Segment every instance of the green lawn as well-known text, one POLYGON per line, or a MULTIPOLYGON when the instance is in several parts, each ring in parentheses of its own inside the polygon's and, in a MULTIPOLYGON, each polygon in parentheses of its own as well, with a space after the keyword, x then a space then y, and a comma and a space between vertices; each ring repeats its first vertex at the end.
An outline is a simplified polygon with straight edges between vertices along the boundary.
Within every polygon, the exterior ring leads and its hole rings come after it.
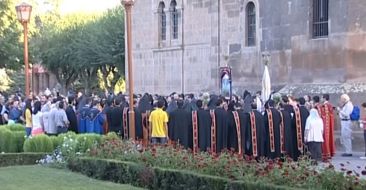
POLYGON ((101 181, 89 178, 80 174, 75 173, 65 170, 55 169, 39 166, 14 166, 10 167, 0 168, 0 189, 3 190, 66 190, 135 190, 142 190, 139 188, 133 187, 128 185, 124 185, 101 181))

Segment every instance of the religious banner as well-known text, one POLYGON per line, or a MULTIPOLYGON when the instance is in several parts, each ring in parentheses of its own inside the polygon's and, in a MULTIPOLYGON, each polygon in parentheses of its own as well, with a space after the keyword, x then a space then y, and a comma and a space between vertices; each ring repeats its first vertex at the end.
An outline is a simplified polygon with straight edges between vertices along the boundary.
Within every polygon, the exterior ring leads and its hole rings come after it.
POLYGON ((232 93, 232 81, 231 68, 227 66, 225 67, 220 67, 219 71, 220 75, 220 91, 221 95, 229 99, 231 99, 232 93))

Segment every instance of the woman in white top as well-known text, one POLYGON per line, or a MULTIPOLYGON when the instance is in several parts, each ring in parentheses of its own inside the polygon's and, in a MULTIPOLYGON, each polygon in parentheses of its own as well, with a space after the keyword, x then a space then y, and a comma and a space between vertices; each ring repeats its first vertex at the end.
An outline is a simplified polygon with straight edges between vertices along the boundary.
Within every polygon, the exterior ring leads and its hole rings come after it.
POLYGON ((44 134, 43 124, 41 108, 41 103, 40 101, 36 101, 34 104, 34 108, 32 118, 32 136, 36 136, 42 134, 44 134))
POLYGON ((323 136, 323 129, 324 131, 323 121, 319 115, 317 110, 313 108, 313 109, 310 110, 310 114, 307 119, 306 121, 305 134, 305 144, 306 142, 311 155, 311 158, 317 161, 321 161, 322 155, 322 153, 321 146, 324 141, 323 136))

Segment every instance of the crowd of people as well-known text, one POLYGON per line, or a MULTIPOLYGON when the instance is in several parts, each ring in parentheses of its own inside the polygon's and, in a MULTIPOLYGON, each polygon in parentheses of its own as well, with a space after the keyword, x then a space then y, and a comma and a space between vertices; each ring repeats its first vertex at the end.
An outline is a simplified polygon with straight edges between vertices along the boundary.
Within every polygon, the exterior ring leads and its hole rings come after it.
MULTIPOLYGON (((253 96, 246 90, 243 96, 222 97, 205 93, 196 97, 192 94, 185 95, 176 93, 166 96, 152 95, 147 93, 143 95, 134 95, 135 130, 136 138, 145 144, 155 144, 178 143, 195 151, 208 151, 215 155, 224 150, 232 150, 240 154, 256 157, 278 158, 284 156, 288 156, 295 160, 300 156, 309 152, 312 158, 319 161, 332 158, 335 154, 334 131, 335 117, 339 117, 341 121, 341 141, 346 151, 342 156, 352 156, 352 121, 356 120, 360 122, 361 127, 365 126, 366 118, 357 118, 357 114, 349 96, 345 94, 340 97, 341 106, 335 107, 330 103, 328 94, 313 97, 307 96, 296 98, 289 96, 282 96, 278 99, 272 98, 264 102, 261 98, 259 91, 253 96)), ((55 135, 71 131, 78 133, 93 133, 104 134, 110 132, 115 132, 125 139, 129 138, 129 106, 128 97, 120 93, 116 95, 112 94, 95 95, 87 96, 80 93, 64 97, 58 93, 47 93, 40 95, 23 98, 17 94, 5 98, 0 95, 0 105, 1 113, 0 124, 25 123, 26 137, 32 137, 40 134, 55 135)), ((365 128, 365 147, 366 145, 366 126, 365 128)), ((366 110, 366 103, 361 107, 366 110)))

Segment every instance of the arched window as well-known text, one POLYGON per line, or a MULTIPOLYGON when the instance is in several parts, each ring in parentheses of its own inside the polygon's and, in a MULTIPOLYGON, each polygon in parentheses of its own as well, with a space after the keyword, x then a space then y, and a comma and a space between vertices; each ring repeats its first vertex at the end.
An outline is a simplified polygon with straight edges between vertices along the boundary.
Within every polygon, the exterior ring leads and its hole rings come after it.
POLYGON ((170 4, 171 20, 172 26, 171 24, 172 29, 172 33, 173 39, 178 39, 178 12, 176 7, 177 5, 176 0, 172 0, 170 4))
POLYGON ((256 44, 256 17, 255 6, 253 2, 249 2, 247 5, 246 9, 247 17, 247 46, 255 46, 256 44))
POLYGON ((328 15, 329 0, 313 0, 313 37, 316 38, 324 37, 328 36, 329 31, 328 27, 329 13, 328 15))
POLYGON ((161 1, 159 4, 158 10, 159 20, 159 36, 160 40, 166 40, 166 15, 164 11, 165 6, 164 2, 161 1))

